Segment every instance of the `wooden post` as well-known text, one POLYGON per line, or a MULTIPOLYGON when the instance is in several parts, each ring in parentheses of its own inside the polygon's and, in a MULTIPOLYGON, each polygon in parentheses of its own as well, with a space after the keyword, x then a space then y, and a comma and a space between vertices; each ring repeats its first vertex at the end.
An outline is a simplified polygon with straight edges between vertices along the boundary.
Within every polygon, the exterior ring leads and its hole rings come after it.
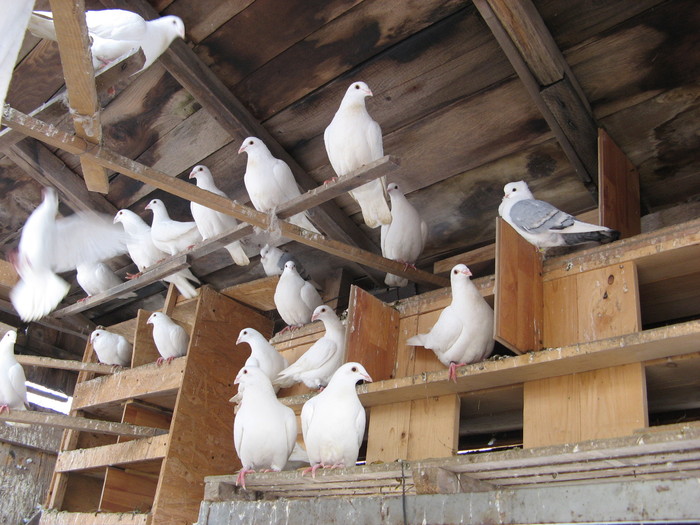
MULTIPOLYGON (((627 435, 648 424, 645 375, 642 362, 524 383, 524 420, 523 439, 525 447, 532 447, 627 435)), ((636 266, 632 261, 544 282, 544 346, 557 347, 636 332, 641 329, 639 294, 636 266)))
POLYGON ((494 335, 496 340, 518 354, 541 349, 542 345, 543 306, 542 287, 542 256, 538 249, 527 241, 502 219, 498 217, 496 232, 496 255, 495 318, 494 335))

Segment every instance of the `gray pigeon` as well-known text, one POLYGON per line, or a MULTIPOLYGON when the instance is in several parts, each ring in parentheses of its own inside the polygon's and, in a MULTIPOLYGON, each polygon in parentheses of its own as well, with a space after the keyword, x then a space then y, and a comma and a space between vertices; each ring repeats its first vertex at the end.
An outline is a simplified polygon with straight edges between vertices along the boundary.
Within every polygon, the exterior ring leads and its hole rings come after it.
POLYGON ((504 196, 499 208, 499 215, 507 222, 523 237, 529 242, 539 248, 580 244, 589 242, 604 243, 611 242, 619 238, 619 232, 606 227, 587 223, 576 220, 573 216, 558 209, 549 203, 535 199, 525 181, 507 183, 504 187, 504 196))

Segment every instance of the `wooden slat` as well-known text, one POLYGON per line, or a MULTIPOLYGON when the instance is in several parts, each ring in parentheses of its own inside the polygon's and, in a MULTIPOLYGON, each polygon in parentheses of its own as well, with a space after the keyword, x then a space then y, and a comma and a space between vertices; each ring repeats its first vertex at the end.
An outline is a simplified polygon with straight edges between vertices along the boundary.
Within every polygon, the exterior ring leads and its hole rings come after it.
POLYGON ((614 142, 607 132, 603 129, 599 129, 598 134, 599 197, 600 207, 600 224, 610 227, 620 232, 622 239, 641 234, 639 173, 627 156, 614 142))
POLYGON ((162 430, 122 423, 89 419, 69 416, 61 414, 17 410, 13 410, 9 413, 0 414, 0 420, 21 423, 34 424, 42 426, 48 426, 65 429, 116 435, 123 435, 140 437, 147 436, 154 436, 166 433, 162 430))
POLYGON ((85 311, 93 307, 107 302, 128 293, 146 286, 178 271, 189 268, 188 256, 183 254, 172 257, 160 264, 148 268, 143 274, 136 278, 122 283, 110 289, 90 297, 82 301, 55 311, 51 314, 53 317, 60 318, 77 313, 85 311))
POLYGON ((141 474, 137 472, 128 472, 122 469, 107 467, 100 503, 100 510, 108 512, 132 512, 136 510, 146 512, 150 510, 156 490, 158 479, 153 476, 141 474))
POLYGON ((120 373, 91 380, 76 385, 73 403, 73 408, 78 409, 120 402, 134 398, 143 399, 157 395, 174 394, 179 385, 186 363, 187 357, 182 357, 174 360, 169 364, 163 366, 167 366, 167 374, 161 366, 157 366, 155 363, 124 371, 120 373))
MULTIPOLYGON (((50 0, 55 28, 68 95, 69 105, 73 112, 73 121, 77 135, 94 144, 100 144, 102 140, 102 132, 99 114, 100 108, 97 96, 92 58, 89 48, 90 44, 85 18, 84 0, 50 0)), ((109 183, 105 168, 89 159, 80 159, 86 184, 89 190, 104 193, 109 192, 109 183)))
POLYGON ((496 275, 495 298, 495 339, 518 354, 540 349, 542 345, 543 302, 542 297, 542 264, 541 253, 521 236, 508 224, 502 219, 498 217, 496 232, 496 275))
POLYGON ((141 513, 85 513, 58 511, 49 509, 42 512, 41 525, 91 525, 98 523, 101 525, 148 525, 150 522, 150 515, 141 513))
MULTIPOLYGON (((358 386, 358 395, 364 406, 368 407, 448 394, 469 392, 502 386, 518 384, 533 380, 559 376, 666 357, 693 353, 700 342, 700 321, 691 321, 587 343, 583 343, 497 360, 490 360, 457 369, 457 384, 448 379, 448 370, 442 370, 358 386)), ((282 402, 297 409, 311 396, 306 395, 293 398, 282 398, 282 402)))
POLYGON ((50 368, 59 370, 82 371, 88 371, 103 374, 112 374, 114 371, 114 366, 98 363, 77 361, 51 358, 42 356, 22 355, 16 355, 17 361, 24 366, 33 366, 45 368, 50 368))
POLYGON ((232 286, 219 292, 224 295, 265 312, 275 310, 274 295, 279 278, 278 276, 271 276, 232 286))
POLYGON ((136 440, 86 449, 81 449, 59 452, 56 463, 56 472, 69 472, 118 465, 124 465, 137 462, 160 459, 164 457, 169 443, 169 435, 144 438, 136 440))

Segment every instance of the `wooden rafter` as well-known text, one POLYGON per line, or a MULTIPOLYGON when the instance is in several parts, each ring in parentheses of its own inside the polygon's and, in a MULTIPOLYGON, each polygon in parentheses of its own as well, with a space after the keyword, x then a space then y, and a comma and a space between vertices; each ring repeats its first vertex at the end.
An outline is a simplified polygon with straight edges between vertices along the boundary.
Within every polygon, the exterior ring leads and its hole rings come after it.
MULTIPOLYGON (((103 166, 187 200, 195 202, 231 216, 250 225, 265 229, 270 228, 272 220, 269 215, 201 189, 190 184, 120 155, 106 148, 89 144, 81 138, 61 131, 56 128, 6 106, 3 115, 2 123, 20 130, 26 134, 77 155, 91 159, 103 166)), ((449 282, 446 278, 416 269, 408 268, 402 263, 384 258, 378 255, 308 231, 281 219, 277 224, 282 235, 293 240, 349 261, 355 262, 381 271, 403 276, 412 281, 439 287, 449 286, 449 282)))
MULTIPOLYGON (((94 144, 101 144, 102 132, 99 114, 100 108, 97 95, 94 72, 85 17, 84 0, 50 0, 56 33, 74 126, 77 135, 94 144)), ((80 159, 86 184, 89 190, 108 193, 109 183, 105 168, 87 159, 80 159)))
POLYGON ((567 157, 586 186, 597 197, 597 126, 587 99, 552 36, 531 0, 473 0, 476 6, 552 131, 567 157))

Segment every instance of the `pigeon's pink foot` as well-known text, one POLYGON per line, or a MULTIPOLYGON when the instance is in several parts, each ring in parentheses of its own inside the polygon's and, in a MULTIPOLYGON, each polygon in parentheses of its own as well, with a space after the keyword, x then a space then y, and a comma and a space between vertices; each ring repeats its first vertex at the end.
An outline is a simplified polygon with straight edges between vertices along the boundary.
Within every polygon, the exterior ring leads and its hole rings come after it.
POLYGON ((448 378, 456 383, 457 381, 457 377, 456 372, 457 368, 462 367, 467 365, 467 363, 457 363, 451 362, 449 368, 448 378))
POLYGON ((159 357, 156 361, 157 366, 161 366, 163 363, 164 359, 163 357, 159 357))
POLYGON ((341 468, 345 468, 345 464, 341 462, 342 463, 337 463, 329 467, 331 469, 341 468))
POLYGON ((411 269, 417 270, 417 268, 414 263, 412 263, 404 261, 399 261, 402 262, 404 265, 404 271, 407 271, 408 269, 409 268, 413 268, 411 269))
POLYGON ((242 468, 238 473, 236 480, 236 485, 240 486, 244 489, 246 489, 245 480, 245 475, 249 473, 254 473, 255 471, 256 470, 242 468))
POLYGON ((0 414, 2 414, 4 412, 10 413, 10 409, 8 405, 4 404, 2 405, 0 405, 0 414))
POLYGON ((186 250, 188 250, 188 251, 192 249, 193 247, 194 249, 195 244, 191 244, 193 245, 188 246, 186 250))
POLYGON ((324 185, 326 185, 332 182, 334 182, 338 180, 338 177, 331 177, 323 182, 324 185))
POLYGON ((126 275, 126 279, 128 280, 131 280, 140 277, 142 274, 142 272, 138 272, 134 274, 128 273, 127 271, 126 275))
POLYGON ((116 88, 113 86, 112 86, 108 88, 107 92, 108 96, 113 97, 116 95, 116 88))
POLYGON ((291 330, 291 326, 286 326, 277 334, 280 335, 286 332, 291 330))
POLYGON ((326 387, 322 385, 318 387, 318 391, 319 393, 323 391, 325 388, 326 387))
POLYGON ((166 358, 166 361, 169 365, 172 362, 175 357, 173 356, 166 358))
POLYGON ((313 478, 315 479, 315 472, 320 468, 324 468, 324 466, 320 463, 318 463, 303 470, 302 472, 302 476, 303 476, 309 472, 311 472, 313 478))

